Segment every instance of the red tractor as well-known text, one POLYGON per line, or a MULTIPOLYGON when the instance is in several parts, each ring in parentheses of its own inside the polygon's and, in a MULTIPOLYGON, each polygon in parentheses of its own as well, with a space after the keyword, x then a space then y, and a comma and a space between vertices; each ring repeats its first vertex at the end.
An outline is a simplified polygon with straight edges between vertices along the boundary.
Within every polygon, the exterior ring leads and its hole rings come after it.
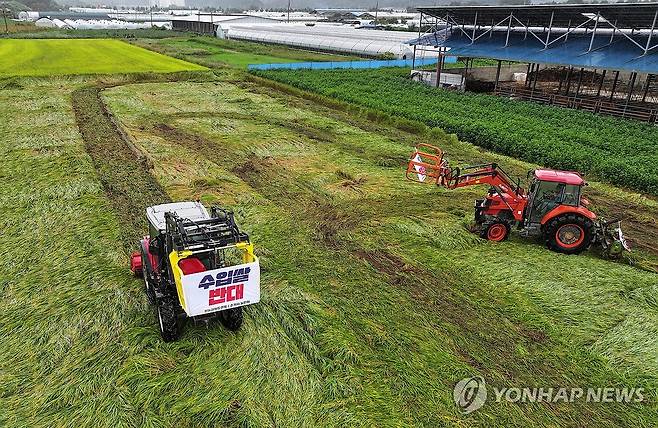
POLYGON ((599 244, 607 256, 619 257, 624 250, 630 251, 622 232, 619 220, 605 222, 596 218, 596 214, 588 209, 589 201, 582 197, 582 188, 587 184, 579 173, 541 169, 531 171, 532 177, 529 190, 522 188, 519 179, 514 180, 495 163, 461 167, 450 167, 442 149, 426 144, 420 144, 410 158, 406 173, 408 180, 424 183, 433 183, 451 190, 472 185, 485 184, 491 186, 485 198, 475 202, 475 221, 476 229, 482 237, 492 241, 502 241, 508 238, 511 228, 516 225, 522 236, 542 238, 550 250, 568 254, 577 254, 587 249, 593 244, 599 244))

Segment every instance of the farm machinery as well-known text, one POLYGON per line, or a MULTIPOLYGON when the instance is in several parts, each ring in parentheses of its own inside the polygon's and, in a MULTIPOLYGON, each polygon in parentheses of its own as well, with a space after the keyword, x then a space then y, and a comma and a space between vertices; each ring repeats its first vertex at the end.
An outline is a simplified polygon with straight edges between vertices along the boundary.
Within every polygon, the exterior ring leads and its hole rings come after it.
POLYGON ((550 250, 567 254, 578 254, 595 244, 600 245, 605 256, 618 257, 625 251, 630 251, 622 233, 620 220, 606 221, 598 219, 596 214, 588 209, 589 202, 581 193, 586 183, 580 174, 576 172, 539 169, 529 172, 530 185, 527 190, 521 186, 520 179, 514 179, 495 163, 458 167, 451 167, 442 149, 426 144, 418 144, 408 163, 406 177, 410 180, 422 183, 432 183, 450 190, 481 184, 490 186, 485 198, 475 201, 475 230, 482 237, 491 241, 502 241, 507 239, 512 228, 516 225, 522 236, 542 238, 550 250))
POLYGON ((153 206, 146 209, 149 232, 140 242, 140 250, 131 253, 131 269, 134 274, 143 277, 147 298, 156 308, 157 319, 162 338, 167 342, 176 340, 180 333, 181 320, 187 318, 206 322, 217 317, 227 329, 238 330, 242 323, 242 306, 260 302, 260 272, 259 263, 248 235, 239 230, 232 213, 217 207, 212 207, 209 212, 200 202, 180 202, 153 206))

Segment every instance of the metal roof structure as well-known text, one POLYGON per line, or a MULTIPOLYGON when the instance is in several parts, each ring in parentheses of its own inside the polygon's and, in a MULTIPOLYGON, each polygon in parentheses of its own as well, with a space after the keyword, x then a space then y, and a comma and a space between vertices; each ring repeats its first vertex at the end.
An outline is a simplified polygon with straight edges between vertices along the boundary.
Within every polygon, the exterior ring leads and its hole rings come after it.
POLYGON ((507 6, 443 6, 417 7, 419 12, 442 19, 448 16, 456 21, 473 23, 476 19, 483 23, 502 21, 512 15, 528 26, 545 26, 552 18, 554 26, 566 27, 582 20, 584 15, 595 15, 599 13, 610 22, 616 22, 619 28, 638 29, 647 29, 652 27, 656 10, 658 9, 658 3, 621 3, 617 4, 529 5, 507 6))
POLYGON ((658 29, 658 3, 634 3, 630 4, 545 5, 511 6, 443 6, 418 8, 422 15, 434 18, 435 26, 422 36, 408 43, 418 46, 450 48, 450 54, 468 57, 479 57, 522 62, 550 64, 651 73, 658 73, 658 37, 655 33, 658 29))
MULTIPOLYGON (((658 73, 658 54, 652 53, 645 55, 638 54, 636 47, 629 41, 622 38, 609 45, 610 35, 595 36, 592 50, 588 52, 591 40, 591 36, 579 35, 571 37, 566 41, 545 49, 544 43, 529 37, 525 39, 523 34, 512 33, 508 39, 505 34, 493 34, 491 38, 487 37, 474 43, 462 34, 447 30, 448 35, 440 45, 450 46, 449 55, 471 58, 486 58, 510 61, 601 69, 634 71, 644 73, 658 73)), ((434 36, 426 36, 422 43, 433 45, 435 41, 434 36)), ((644 36, 645 42, 648 37, 644 36)))

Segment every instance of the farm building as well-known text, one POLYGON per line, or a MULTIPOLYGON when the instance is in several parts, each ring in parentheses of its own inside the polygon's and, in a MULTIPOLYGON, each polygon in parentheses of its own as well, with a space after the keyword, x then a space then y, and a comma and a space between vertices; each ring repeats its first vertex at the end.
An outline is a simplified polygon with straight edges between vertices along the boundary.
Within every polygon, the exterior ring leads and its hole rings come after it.
MULTIPOLYGON (((658 120, 658 49, 658 38, 655 33, 658 22, 658 3, 631 4, 548 5, 528 6, 485 6, 425 7, 419 8, 426 31, 413 41, 414 55, 427 51, 445 53, 466 58, 467 65, 464 74, 468 81, 489 80, 489 91, 501 96, 587 110, 597 113, 633 118, 654 123, 658 120), (477 76, 478 70, 468 68, 469 61, 476 58, 497 59, 498 65, 488 77, 477 76), (503 68, 502 61, 513 63, 503 68)), ((439 62, 431 80, 442 85, 447 77, 439 62)), ((480 82, 476 82, 476 86, 487 87, 480 82)))

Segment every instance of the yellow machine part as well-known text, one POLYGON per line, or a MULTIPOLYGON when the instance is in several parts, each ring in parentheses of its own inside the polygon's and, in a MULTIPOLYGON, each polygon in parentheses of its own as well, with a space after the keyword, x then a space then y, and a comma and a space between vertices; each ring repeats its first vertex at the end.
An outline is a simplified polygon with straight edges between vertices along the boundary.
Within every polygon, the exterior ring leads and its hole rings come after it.
POLYGON ((250 263, 256 261, 256 257, 254 254, 254 246, 252 243, 246 242, 242 242, 237 244, 236 243, 236 248, 242 250, 243 252, 243 263, 250 263))
MULTIPOLYGON (((181 260, 193 255, 193 251, 185 250, 183 251, 172 251, 169 255, 169 259, 175 282, 179 301, 183 309, 187 312, 187 310, 183 292, 182 279, 183 273, 178 264, 181 260)), ((237 249, 242 250, 242 255, 243 263, 250 263, 256 261, 257 259, 254 253, 254 244, 247 242, 241 242, 234 245, 237 249)))
POLYGON ((169 255, 170 266, 171 266, 177 290, 178 297, 181 305, 183 309, 187 311, 184 296, 182 284, 182 279, 183 273, 179 266, 179 261, 188 257, 192 255, 192 251, 185 250, 183 251, 172 251, 169 255))

